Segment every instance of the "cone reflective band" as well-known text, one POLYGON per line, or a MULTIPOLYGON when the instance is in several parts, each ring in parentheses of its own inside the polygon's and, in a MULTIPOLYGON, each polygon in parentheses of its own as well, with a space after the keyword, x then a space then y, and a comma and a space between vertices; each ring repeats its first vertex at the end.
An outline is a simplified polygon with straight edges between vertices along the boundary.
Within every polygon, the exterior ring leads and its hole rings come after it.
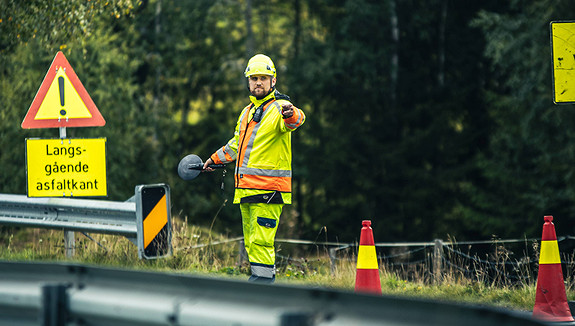
POLYGON ((371 221, 367 220, 363 220, 357 259, 357 267, 355 288, 355 292, 359 292, 373 294, 381 295, 382 293, 376 252, 372 229, 371 226, 371 221))
POLYGON ((140 185, 136 187, 136 204, 138 247, 139 257, 149 259, 160 258, 169 255, 171 250, 170 189, 166 184, 157 184, 155 185, 140 185))
POLYGON ((557 240, 552 216, 545 216, 544 221, 540 253, 539 266, 539 271, 537 281, 535 304, 533 311, 533 317, 547 321, 560 322, 565 322, 574 321, 569 308, 565 288, 557 240))

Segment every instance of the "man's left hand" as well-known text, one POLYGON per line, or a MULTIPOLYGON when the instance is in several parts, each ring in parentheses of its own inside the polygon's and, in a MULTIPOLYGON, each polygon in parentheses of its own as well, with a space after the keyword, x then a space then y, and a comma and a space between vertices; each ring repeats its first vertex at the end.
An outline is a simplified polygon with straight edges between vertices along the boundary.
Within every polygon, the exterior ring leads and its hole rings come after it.
POLYGON ((289 104, 282 104, 282 115, 284 119, 290 118, 293 114, 293 108, 294 108, 292 104, 288 103, 289 104))

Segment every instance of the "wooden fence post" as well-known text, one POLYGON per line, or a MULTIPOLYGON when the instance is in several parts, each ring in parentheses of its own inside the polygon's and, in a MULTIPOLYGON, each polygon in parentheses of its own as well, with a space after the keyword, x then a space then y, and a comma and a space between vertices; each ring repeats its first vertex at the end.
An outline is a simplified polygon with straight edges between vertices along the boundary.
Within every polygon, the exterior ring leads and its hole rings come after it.
POLYGON ((335 267, 336 261, 336 248, 329 248, 330 267, 331 274, 332 276, 335 275, 335 271, 336 265, 335 267))
POLYGON ((433 268, 433 279, 435 283, 437 283, 441 282, 443 274, 443 241, 440 239, 435 239, 434 242, 433 268))
POLYGON ((244 241, 243 239, 238 242, 238 265, 241 269, 242 264, 246 261, 248 261, 247 256, 247 254, 244 243, 244 241))

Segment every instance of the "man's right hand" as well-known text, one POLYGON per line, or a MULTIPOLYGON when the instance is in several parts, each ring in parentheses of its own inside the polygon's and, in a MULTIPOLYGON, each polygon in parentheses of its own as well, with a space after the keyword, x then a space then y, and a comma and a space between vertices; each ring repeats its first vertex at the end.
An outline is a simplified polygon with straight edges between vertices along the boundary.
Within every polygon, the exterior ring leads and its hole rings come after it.
POLYGON ((208 166, 214 164, 213 160, 210 157, 204 164, 202 172, 212 172, 215 170, 212 168, 208 166))

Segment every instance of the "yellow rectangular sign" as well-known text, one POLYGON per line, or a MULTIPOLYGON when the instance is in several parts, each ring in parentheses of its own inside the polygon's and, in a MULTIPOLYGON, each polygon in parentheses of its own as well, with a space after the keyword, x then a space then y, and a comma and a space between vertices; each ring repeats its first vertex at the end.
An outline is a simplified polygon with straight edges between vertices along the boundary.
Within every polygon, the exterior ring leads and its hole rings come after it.
POLYGON ((27 177, 27 189, 28 197, 78 197, 107 196, 106 163, 106 138, 96 138, 94 139, 26 139, 27 177))
POLYGON ((551 43, 553 66, 553 99, 555 104, 570 103, 575 103, 575 22, 569 21, 562 22, 558 21, 550 23, 551 35, 551 43))

